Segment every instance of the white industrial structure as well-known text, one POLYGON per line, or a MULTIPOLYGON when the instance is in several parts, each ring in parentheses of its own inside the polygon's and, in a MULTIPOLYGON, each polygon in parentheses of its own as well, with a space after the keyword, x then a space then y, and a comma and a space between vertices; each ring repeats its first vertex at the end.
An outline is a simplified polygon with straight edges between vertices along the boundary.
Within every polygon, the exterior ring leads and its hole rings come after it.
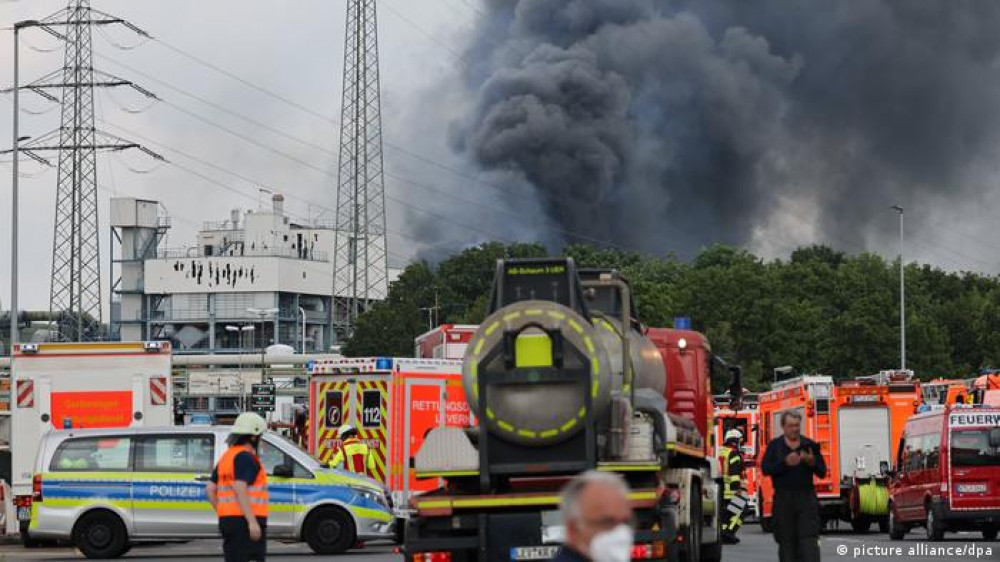
POLYGON ((157 202, 132 198, 114 198, 111 202, 112 238, 116 247, 112 257, 113 279, 112 333, 124 340, 170 340, 179 353, 221 353, 252 352, 276 343, 291 345, 298 352, 324 352, 332 345, 333 268, 329 258, 335 244, 335 231, 328 225, 295 223, 283 212, 284 196, 274 193, 270 209, 241 211, 233 210, 228 220, 204 223, 194 247, 164 248, 170 220, 157 202))

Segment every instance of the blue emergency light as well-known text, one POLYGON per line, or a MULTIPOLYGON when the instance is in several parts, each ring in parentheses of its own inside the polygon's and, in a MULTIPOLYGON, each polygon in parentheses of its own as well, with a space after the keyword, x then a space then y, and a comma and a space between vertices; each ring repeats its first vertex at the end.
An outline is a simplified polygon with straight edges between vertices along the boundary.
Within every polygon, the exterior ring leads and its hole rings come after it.
POLYGON ((73 427, 72 419, 69 417, 64 417, 63 422, 63 429, 72 429, 73 427))
POLYGON ((691 330, 692 328, 691 317, 675 317, 673 323, 674 329, 679 330, 691 330))
POLYGON ((376 370, 392 370, 393 364, 392 358, 388 357, 380 357, 376 359, 376 370))

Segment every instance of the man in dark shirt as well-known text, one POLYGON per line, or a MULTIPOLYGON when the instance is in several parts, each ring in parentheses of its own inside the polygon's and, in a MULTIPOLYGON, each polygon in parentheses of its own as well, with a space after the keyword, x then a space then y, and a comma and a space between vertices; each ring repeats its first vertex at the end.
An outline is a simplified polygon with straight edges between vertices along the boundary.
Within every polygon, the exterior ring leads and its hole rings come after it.
POLYGON ((802 415, 793 411, 786 411, 780 417, 783 435, 772 440, 767 446, 761 466, 764 474, 772 478, 774 492, 772 518, 775 539, 779 546, 779 561, 784 562, 811 562, 820 560, 818 538, 821 527, 819 506, 813 482, 814 475, 821 478, 825 476, 827 469, 818 444, 800 434, 802 415))

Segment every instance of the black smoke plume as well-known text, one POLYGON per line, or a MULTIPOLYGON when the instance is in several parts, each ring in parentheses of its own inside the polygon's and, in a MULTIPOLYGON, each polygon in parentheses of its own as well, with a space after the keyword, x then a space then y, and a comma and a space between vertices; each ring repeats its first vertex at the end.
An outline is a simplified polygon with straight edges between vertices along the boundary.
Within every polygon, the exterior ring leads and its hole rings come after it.
POLYGON ((492 0, 468 53, 464 80, 474 95, 469 111, 453 124, 451 144, 484 171, 514 177, 532 187, 557 241, 601 239, 656 254, 672 250, 687 254, 710 242, 748 243, 773 221, 813 220, 816 239, 836 246, 863 245, 867 233, 893 228, 885 210, 889 204, 983 195, 994 167, 1000 105, 1000 2, 972 0, 688 0, 492 0))

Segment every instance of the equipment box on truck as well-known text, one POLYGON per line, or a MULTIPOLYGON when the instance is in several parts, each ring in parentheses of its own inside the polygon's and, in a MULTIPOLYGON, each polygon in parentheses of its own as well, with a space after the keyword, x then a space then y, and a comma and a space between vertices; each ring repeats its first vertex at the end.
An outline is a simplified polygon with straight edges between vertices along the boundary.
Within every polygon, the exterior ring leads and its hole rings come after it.
POLYGON ((980 530, 986 540, 995 540, 1000 529, 1000 408, 984 408, 956 405, 942 410, 913 416, 907 423, 897 452, 896 469, 890 491, 890 538, 902 539, 907 531, 915 527, 924 527, 928 540, 941 540, 947 531, 980 530))
POLYGON ((102 342, 98 343, 44 343, 15 345, 11 370, 13 390, 12 427, 12 491, 23 536, 27 541, 26 529, 30 520, 34 464, 43 435, 54 429, 83 428, 110 428, 172 425, 171 355, 169 342, 102 342))

